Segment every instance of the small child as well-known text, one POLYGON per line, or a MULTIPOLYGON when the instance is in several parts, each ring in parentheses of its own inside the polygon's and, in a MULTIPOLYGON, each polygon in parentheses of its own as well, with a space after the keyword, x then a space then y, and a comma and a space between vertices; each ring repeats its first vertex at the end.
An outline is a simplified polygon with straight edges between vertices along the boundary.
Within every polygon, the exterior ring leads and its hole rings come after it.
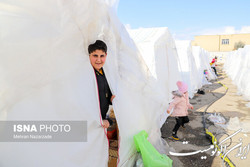
POLYGON ((206 68, 204 71, 205 78, 207 79, 208 82, 209 78, 209 74, 206 68))
POLYGON ((216 68, 217 57, 215 55, 215 58, 211 60, 213 61, 210 63, 211 67, 214 71, 215 75, 218 76, 216 68))
POLYGON ((172 133, 172 138, 176 140, 180 140, 179 139, 177 135, 177 131, 181 125, 184 129, 184 124, 189 122, 188 113, 187 109, 193 109, 193 106, 189 103, 188 90, 188 86, 186 83, 179 81, 175 84, 177 84, 178 90, 172 92, 173 96, 173 100, 170 104, 167 110, 168 115, 169 114, 173 107, 174 109, 171 115, 171 116, 176 117, 176 123, 172 133))

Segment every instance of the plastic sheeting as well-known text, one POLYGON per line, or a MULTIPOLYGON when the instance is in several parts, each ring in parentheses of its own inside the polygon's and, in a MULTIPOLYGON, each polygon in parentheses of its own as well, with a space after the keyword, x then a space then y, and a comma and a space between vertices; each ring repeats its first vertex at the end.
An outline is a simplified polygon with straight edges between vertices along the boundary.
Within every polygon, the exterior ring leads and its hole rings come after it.
POLYGON ((178 68, 179 64, 179 60, 174 41, 167 27, 162 27, 160 28, 148 28, 130 29, 129 32, 130 35, 135 42, 139 49, 145 62, 151 73, 157 81, 157 85, 161 88, 162 96, 166 101, 170 102, 172 98, 172 91, 177 90, 176 81, 181 80, 181 73, 178 68))
POLYGON ((199 46, 194 46, 193 45, 192 50, 195 60, 198 71, 198 75, 199 79, 200 80, 202 81, 202 85, 209 84, 209 82, 207 81, 213 80, 217 78, 213 71, 212 70, 210 65, 209 52, 206 51, 199 46), (208 74, 208 80, 206 79, 204 74, 204 70, 207 70, 208 74))
POLYGON ((201 81, 199 77, 197 77, 199 73, 198 69, 196 66, 195 60, 193 55, 192 50, 191 42, 186 40, 177 40, 175 41, 180 63, 180 69, 182 77, 184 82, 188 84, 188 90, 190 99, 191 98, 193 97, 195 92, 197 92, 198 89, 202 87, 202 79, 201 81))
POLYGON ((160 135, 159 118, 167 107, 167 101, 160 97, 161 92, 157 89, 157 85, 154 78, 149 71, 135 45, 118 19, 115 12, 117 1, 87 0, 58 1, 42 0, 33 1, 27 0, 3 0, 0 4, 1 33, 0 38, 0 106, 1 120, 87 120, 88 142, 81 143, 0 143, 0 166, 17 166, 36 167, 53 166, 68 167, 89 166, 94 167, 107 166, 108 158, 108 141, 103 128, 101 127, 97 88, 94 72, 89 62, 87 50, 88 45, 98 39, 104 40, 108 46, 108 55, 104 70, 112 92, 116 97, 113 101, 113 106, 120 132, 119 166, 133 166, 136 153, 133 141, 133 136, 143 129, 149 133, 149 141, 157 148, 163 148, 160 135))
POLYGON ((188 84, 189 88, 189 95, 191 99, 195 92, 204 85, 209 83, 205 77, 204 70, 208 70, 208 77, 209 81, 216 79, 216 77, 210 66, 210 59, 209 54, 210 53, 199 47, 191 47, 190 41, 174 41, 167 27, 162 27, 160 28, 149 28, 129 29, 129 33, 135 42, 139 49, 145 62, 151 73, 157 81, 160 88, 168 97, 163 97, 169 101, 171 101, 172 96, 171 92, 177 89, 175 84, 178 80, 182 80, 188 84))
POLYGON ((239 119, 238 117, 231 117, 227 124, 226 128, 229 130, 236 131, 240 129, 242 129, 242 132, 250 132, 250 125, 249 121, 239 119))
POLYGON ((241 48, 235 51, 229 52, 228 53, 226 57, 226 62, 225 60, 224 68, 227 74, 232 80, 234 84, 236 84, 239 93, 243 95, 246 99, 250 100, 250 46, 248 45, 247 45, 243 48, 241 48))

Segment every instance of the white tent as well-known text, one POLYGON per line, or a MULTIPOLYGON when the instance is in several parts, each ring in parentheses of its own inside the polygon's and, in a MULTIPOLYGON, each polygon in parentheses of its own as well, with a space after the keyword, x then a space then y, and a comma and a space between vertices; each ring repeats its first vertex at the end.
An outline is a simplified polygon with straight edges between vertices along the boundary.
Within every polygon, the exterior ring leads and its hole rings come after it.
POLYGON ((195 92, 197 92, 198 89, 202 87, 202 80, 198 77, 199 72, 196 66, 195 60, 193 55, 192 50, 191 42, 187 40, 177 40, 175 41, 178 54, 180 61, 180 70, 182 75, 183 81, 187 83, 188 85, 188 90, 190 99, 191 98, 193 97, 195 92))
POLYGON ((199 72, 198 76, 200 81, 202 81, 202 85, 209 84, 209 82, 208 82, 209 79, 209 81, 217 78, 212 70, 210 65, 209 52, 206 51, 199 46, 192 46, 192 50, 195 60, 197 68, 199 72), (204 72, 204 70, 207 70, 208 73, 208 80, 205 77, 204 72))
POLYGON ((160 140, 159 117, 166 110, 167 102, 158 97, 159 92, 155 87, 154 77, 149 72, 135 45, 118 19, 115 12, 116 1, 92 0, 55 1, 45 0, 32 1, 28 0, 5 0, 0 2, 0 24, 1 30, 0 43, 0 112, 1 120, 87 120, 87 142, 49 143, 44 142, 0 143, 0 166, 11 166, 42 167, 46 166, 75 167, 85 166, 94 167, 107 166, 108 158, 108 141, 104 130, 101 126, 97 89, 94 71, 89 62, 87 50, 88 45, 98 39, 104 40, 108 46, 108 57, 104 69, 112 92, 116 97, 113 102, 113 106, 120 131, 119 150, 119 161, 118 166, 133 166, 136 151, 133 142, 133 136, 141 130, 146 130, 149 134, 149 141, 157 148, 162 147, 160 140))
POLYGON ((154 77, 157 81, 157 85, 161 90, 162 96, 166 101, 170 102, 172 98, 172 91, 177 89, 176 83, 178 80, 182 80, 180 71, 178 68, 179 64, 179 60, 174 41, 167 27, 163 27, 159 28, 149 28, 129 29, 129 33, 136 43, 144 60, 150 71, 154 77))
POLYGON ((226 57, 226 61, 224 65, 224 69, 225 69, 227 74, 232 80, 236 85, 238 89, 238 92, 243 95, 246 99, 250 100, 250 75, 250 46, 248 45, 247 45, 243 48, 241 48, 235 51, 229 52, 228 53, 226 57))

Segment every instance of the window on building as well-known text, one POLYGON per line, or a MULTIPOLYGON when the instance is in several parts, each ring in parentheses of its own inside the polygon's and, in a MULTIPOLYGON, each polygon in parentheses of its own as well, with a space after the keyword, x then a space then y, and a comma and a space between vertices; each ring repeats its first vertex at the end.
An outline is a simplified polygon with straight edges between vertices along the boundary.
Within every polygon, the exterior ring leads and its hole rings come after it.
POLYGON ((229 39, 222 39, 222 45, 229 45, 229 39))

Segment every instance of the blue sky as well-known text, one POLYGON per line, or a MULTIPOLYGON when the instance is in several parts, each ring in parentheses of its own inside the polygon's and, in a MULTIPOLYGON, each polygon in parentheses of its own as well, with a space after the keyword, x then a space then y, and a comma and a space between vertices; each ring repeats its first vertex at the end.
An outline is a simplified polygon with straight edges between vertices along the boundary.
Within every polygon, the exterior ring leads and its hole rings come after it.
POLYGON ((192 40, 195 35, 208 35, 223 34, 246 33, 250 33, 250 0, 170 0, 119 0, 118 12, 118 16, 123 24, 130 28, 134 29, 142 27, 146 28, 151 27, 168 27, 173 36, 177 39, 192 40))

